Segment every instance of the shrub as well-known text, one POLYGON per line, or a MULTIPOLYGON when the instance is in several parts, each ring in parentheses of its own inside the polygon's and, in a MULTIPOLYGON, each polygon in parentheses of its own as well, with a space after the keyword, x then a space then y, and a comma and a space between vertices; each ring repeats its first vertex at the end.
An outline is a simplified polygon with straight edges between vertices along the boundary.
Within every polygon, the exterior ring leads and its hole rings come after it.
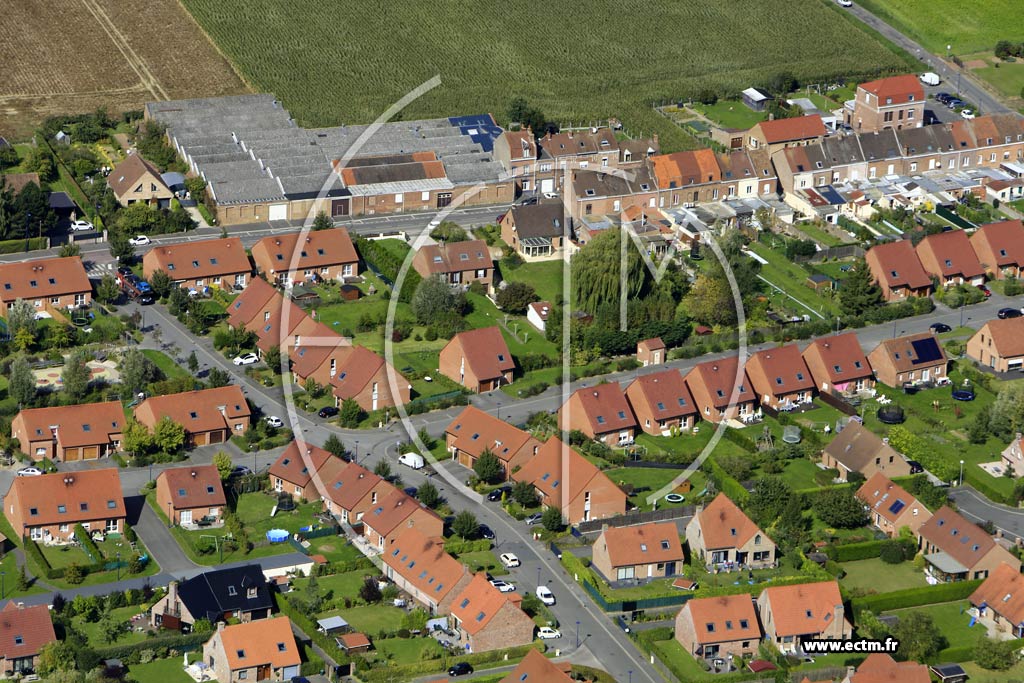
POLYGON ((865 609, 877 614, 885 611, 967 599, 977 588, 982 583, 980 579, 906 589, 856 598, 851 599, 851 609, 855 616, 865 609))

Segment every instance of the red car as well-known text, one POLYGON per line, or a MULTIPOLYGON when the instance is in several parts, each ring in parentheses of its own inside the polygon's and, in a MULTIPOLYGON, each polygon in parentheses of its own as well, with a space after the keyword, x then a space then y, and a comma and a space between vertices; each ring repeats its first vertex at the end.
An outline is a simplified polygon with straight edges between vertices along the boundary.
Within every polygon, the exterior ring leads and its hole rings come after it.
POLYGON ((981 284, 976 286, 983 294, 986 298, 990 297, 992 293, 990 289, 984 284, 981 284))

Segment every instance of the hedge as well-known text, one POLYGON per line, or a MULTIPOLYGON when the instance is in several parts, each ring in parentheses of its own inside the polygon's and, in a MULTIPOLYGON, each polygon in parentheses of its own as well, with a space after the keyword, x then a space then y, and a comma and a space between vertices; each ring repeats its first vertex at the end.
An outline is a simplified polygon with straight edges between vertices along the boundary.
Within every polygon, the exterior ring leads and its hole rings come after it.
MULTIPOLYGON (((726 473, 724 469, 716 462, 714 458, 708 458, 707 462, 710 470, 710 475, 717 485, 720 491, 724 493, 735 503, 741 505, 747 502, 749 498, 749 494, 738 481, 726 473)), ((726 429, 725 434, 727 435, 735 430, 726 429)))
POLYGON ((49 240, 45 237, 34 237, 36 238, 6 240, 0 241, 0 254, 11 254, 36 250, 45 249, 49 247, 49 240))
MULTIPOLYGON (((432 663, 442 667, 433 671, 440 673, 444 665, 444 660, 438 659, 411 664, 392 666, 379 666, 372 669, 356 671, 358 678, 366 683, 383 683, 395 680, 411 680, 419 676, 428 675, 432 672, 432 663)), ((506 656, 509 663, 513 663, 523 658, 530 649, 537 649, 541 652, 545 652, 545 645, 539 641, 526 645, 447 658, 447 665, 451 666, 458 662, 467 662, 476 667, 480 665, 506 661, 506 656)))
MULTIPOLYGON (((932 659, 933 662, 948 662, 957 663, 975 660, 976 645, 967 645, 965 646, 959 646, 949 647, 939 651, 932 659)), ((1013 641, 1015 651, 1024 646, 1024 639, 1017 639, 1013 641)))
POLYGON ((1005 505, 1016 506, 1017 502, 1012 495, 998 490, 987 481, 988 475, 978 471, 974 467, 964 469, 964 479, 965 483, 971 486, 977 491, 988 499, 1005 505))
MULTIPOLYGON (((394 286, 405 259, 398 257, 374 241, 360 238, 355 241, 357 249, 364 262, 373 266, 386 279, 394 286)), ((422 278, 416 270, 410 267, 407 271, 401 289, 397 294, 400 301, 407 303, 411 302, 412 296, 422 278)))
POLYGON ((347 655, 343 652, 334 639, 321 632, 309 616, 295 608, 283 595, 277 592, 272 592, 273 598, 278 611, 290 618, 295 625, 309 636, 313 642, 317 645, 331 658, 340 664, 350 661, 347 655))
POLYGON ((837 562, 845 562, 856 561, 875 558, 879 557, 884 540, 877 540, 858 543, 854 543, 843 545, 831 545, 825 548, 825 552, 829 558, 837 562))
POLYGON ((134 655, 144 650, 157 650, 163 648, 187 649, 201 646, 212 637, 212 633, 179 634, 151 637, 139 642, 129 644, 115 645, 95 649, 95 653, 103 660, 108 659, 120 659, 124 661, 132 659, 134 655))
POLYGON ((750 438, 737 429, 726 428, 723 433, 723 438, 724 438, 739 446, 748 452, 756 452, 757 448, 755 442, 750 438))
POLYGON ((103 554, 96 545, 90 535, 81 524, 76 524, 74 530, 74 534, 76 538, 81 545, 83 551, 89 556, 93 563, 100 563, 104 558, 103 554))
POLYGON ((445 551, 452 555, 459 555, 464 553, 485 551, 491 549, 491 541, 486 539, 467 540, 446 539, 444 546, 445 551))
POLYGON ((966 599, 981 585, 982 579, 975 580, 955 582, 901 590, 855 598, 851 600, 851 608, 854 616, 865 610, 870 610, 876 614, 890 610, 906 608, 966 599))
MULTIPOLYGON (((53 570, 35 541, 26 538, 23 545, 26 553, 30 558, 46 574, 48 578, 60 578, 55 576, 53 577, 49 576, 49 572, 53 570)), ((59 574, 63 576, 63 570, 59 574)))

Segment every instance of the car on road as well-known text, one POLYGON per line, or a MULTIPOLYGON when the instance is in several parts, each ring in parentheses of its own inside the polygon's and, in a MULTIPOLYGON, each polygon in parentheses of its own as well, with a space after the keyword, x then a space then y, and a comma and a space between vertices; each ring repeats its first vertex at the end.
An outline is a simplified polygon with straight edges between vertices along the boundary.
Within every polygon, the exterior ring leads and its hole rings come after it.
POLYGON ((511 553, 505 553, 500 555, 499 559, 503 565, 507 568, 519 567, 521 563, 519 559, 515 554, 511 553))
POLYGON ((284 424, 280 417, 274 416, 265 416, 264 421, 267 425, 274 428, 278 428, 283 427, 284 424))
POLYGON ((321 418, 329 418, 337 416, 339 413, 339 409, 334 406, 325 406, 319 410, 317 414, 321 418))
POLYGON ((556 192, 546 192, 542 194, 545 199, 558 199, 560 195, 556 192))
POLYGON ((536 593, 537 598, 544 604, 548 606, 553 606, 556 602, 553 593, 545 586, 538 586, 536 593))
POLYGON ((93 231, 94 227, 92 223, 88 221, 84 220, 76 220, 71 222, 70 227, 70 232, 89 231, 93 231))
POLYGON ((852 0, 836 0, 837 4, 842 7, 848 8, 853 6, 853 4, 852 0))
POLYGON ((941 79, 936 73, 930 72, 926 72, 919 75, 919 80, 925 85, 932 86, 936 86, 941 83, 941 79))
POLYGON ((155 303, 156 299, 152 293, 147 292, 139 295, 136 299, 137 302, 142 305, 151 305, 155 303))
POLYGON ((950 332, 952 329, 950 325, 943 323, 933 323, 930 327, 931 332, 934 334, 938 334, 950 332))
POLYGON ((545 626, 538 629, 537 636, 540 639, 554 639, 561 638, 561 633, 556 629, 549 627, 545 626))
POLYGON ((17 477, 38 476, 44 474, 41 470, 35 467, 27 467, 17 471, 17 477))
POLYGON ((500 580, 495 579, 490 581, 491 585, 498 589, 501 593, 510 592, 515 592, 517 587, 513 584, 500 580))
POLYGON ((511 495, 511 487, 507 486, 502 486, 491 491, 487 496, 487 500, 493 502, 501 500, 503 494, 507 495, 511 495))
POLYGON ((961 117, 968 120, 974 119, 976 116, 972 109, 963 109, 960 113, 961 117))
POLYGON ((980 285, 976 285, 977 289, 987 298, 991 296, 992 294, 991 290, 987 286, 983 284, 978 284, 980 285))
POLYGON ((1023 315, 1020 309, 1014 308, 1001 308, 997 313, 998 318, 1002 319, 1015 318, 1020 317, 1023 315))
POLYGON ((448 669, 448 676, 455 677, 472 674, 474 670, 470 664, 466 662, 459 662, 448 669))
POLYGON ((478 532, 481 538, 488 540, 494 540, 495 536, 494 532, 485 524, 480 524, 478 527, 478 532))
POLYGON ((525 518, 525 521, 528 526, 536 525, 542 521, 543 514, 538 512, 539 513, 534 513, 525 518))
POLYGON ((239 366, 253 364, 257 363, 259 360, 259 356, 255 353, 250 352, 235 357, 232 361, 234 365, 239 366))
POLYGON ((238 465, 233 468, 228 478, 236 478, 250 475, 252 474, 252 470, 246 466, 242 465, 238 465))
POLYGON ((136 235, 138 236, 129 239, 129 244, 133 246, 143 246, 151 244, 151 241, 149 237, 145 235, 136 235))

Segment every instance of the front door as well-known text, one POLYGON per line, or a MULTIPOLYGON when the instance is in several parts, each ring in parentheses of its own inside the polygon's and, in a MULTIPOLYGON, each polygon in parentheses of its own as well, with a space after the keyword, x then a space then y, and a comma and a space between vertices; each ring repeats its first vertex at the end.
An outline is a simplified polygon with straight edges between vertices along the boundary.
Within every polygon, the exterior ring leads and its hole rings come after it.
POLYGON ((192 510, 183 510, 179 513, 180 515, 180 524, 184 525, 192 523, 192 510))
POLYGON ((332 201, 331 208, 332 216, 346 216, 349 212, 349 199, 337 199, 332 201))
POLYGON ((265 664, 267 665, 262 665, 257 668, 257 681, 260 681, 269 679, 271 674, 271 668, 269 664, 265 664))
POLYGON ((676 562, 667 562, 665 565, 665 576, 673 576, 676 572, 676 562))
POLYGON ((439 209, 446 207, 450 205, 452 200, 452 193, 438 193, 437 198, 436 207, 439 209))

